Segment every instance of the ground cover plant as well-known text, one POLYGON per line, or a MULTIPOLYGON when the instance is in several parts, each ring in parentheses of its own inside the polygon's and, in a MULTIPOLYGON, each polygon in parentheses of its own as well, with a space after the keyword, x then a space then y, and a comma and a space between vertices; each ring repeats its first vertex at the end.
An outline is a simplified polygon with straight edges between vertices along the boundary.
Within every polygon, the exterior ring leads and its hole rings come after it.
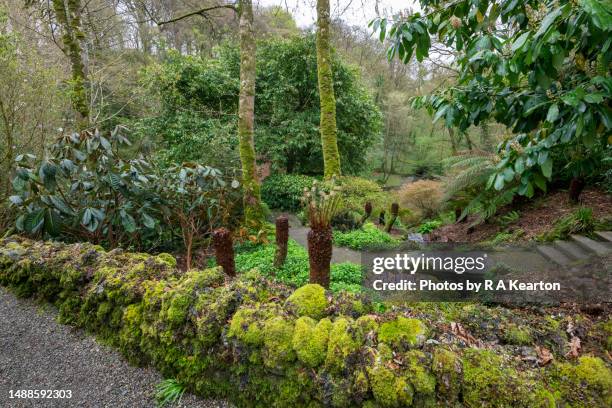
POLYGON ((120 350, 132 363, 152 365, 190 391, 205 396, 225 397, 242 406, 424 406, 482 406, 545 407, 569 405, 576 407, 604 407, 612 404, 612 372, 605 360, 605 349, 610 342, 609 319, 605 313, 590 317, 575 309, 512 309, 471 304, 419 304, 391 308, 389 312, 375 314, 367 297, 347 294, 328 295, 321 286, 309 284, 295 290, 271 282, 255 271, 240 273, 236 279, 226 282, 220 268, 179 272, 172 256, 139 254, 116 250, 108 252, 93 245, 40 242, 14 237, 0 242, 0 282, 22 296, 32 296, 56 304, 62 322, 85 328, 120 350), (572 346, 579 335, 582 349, 572 346), (521 358, 527 351, 534 358, 521 358))
POLYGON ((398 245, 400 241, 392 236, 388 233, 379 229, 372 222, 366 222, 361 228, 346 232, 336 231, 333 232, 333 241, 336 246, 346 247, 357 250, 391 248, 398 245))
MULTIPOLYGON (((257 245, 247 245, 238 250, 236 256, 236 269, 240 272, 247 272, 255 268, 264 276, 292 287, 299 287, 309 282, 309 270, 308 253, 306 249, 290 238, 288 244, 287 257, 283 266, 279 268, 274 266, 275 246, 271 244, 257 245)), ((342 290, 349 290, 353 292, 361 292, 362 274, 361 265, 349 263, 331 264, 330 288, 333 293, 342 290)))

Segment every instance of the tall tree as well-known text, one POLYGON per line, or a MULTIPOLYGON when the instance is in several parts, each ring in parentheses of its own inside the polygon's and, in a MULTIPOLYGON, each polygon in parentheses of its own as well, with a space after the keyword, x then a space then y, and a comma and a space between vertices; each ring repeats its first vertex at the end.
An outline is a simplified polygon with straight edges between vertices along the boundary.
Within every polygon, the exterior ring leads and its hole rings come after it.
POLYGON ((333 77, 331 61, 330 28, 330 5, 329 0, 317 0, 317 35, 316 39, 317 53, 317 70, 321 112, 320 115, 320 130, 324 164, 324 175, 327 180, 335 175, 340 175, 341 171, 340 158, 337 143, 336 112, 336 104, 333 83, 333 77))
POLYGON ((245 222, 247 226, 260 228, 264 221, 264 212, 261 204, 260 187, 256 172, 256 161, 254 141, 254 110, 256 67, 256 48, 252 0, 240 0, 238 10, 240 19, 239 23, 240 43, 240 85, 238 119, 239 150, 242 168, 242 182, 243 180, 245 222))
POLYGON ((80 0, 52 0, 52 4, 57 22, 62 31, 62 40, 64 47, 63 51, 70 59, 72 77, 71 90, 71 96, 72 104, 77 116, 77 128, 82 129, 87 127, 89 123, 89 106, 86 89, 87 83, 87 75, 81 43, 84 37, 81 25, 81 4, 80 0))
POLYGON ((200 9, 166 21, 153 21, 160 26, 178 21, 198 15, 206 17, 208 12, 219 9, 230 9, 236 11, 239 17, 240 57, 240 83, 238 121, 238 134, 244 196, 245 225, 259 229, 265 220, 260 194, 260 185, 256 172, 256 158, 254 142, 254 109, 256 66, 256 46, 252 0, 238 0, 237 4, 217 4, 200 9))

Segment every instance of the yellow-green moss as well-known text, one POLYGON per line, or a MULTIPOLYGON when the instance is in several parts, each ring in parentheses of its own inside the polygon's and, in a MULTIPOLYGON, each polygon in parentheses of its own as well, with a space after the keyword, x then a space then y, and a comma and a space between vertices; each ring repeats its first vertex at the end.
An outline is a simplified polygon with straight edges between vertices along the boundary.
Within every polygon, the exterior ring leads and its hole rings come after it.
POLYGON ((599 407, 612 406, 612 372, 600 358, 589 356, 579 357, 578 364, 566 363, 561 363, 556 365, 559 388, 565 400, 571 403, 573 408, 599 407))
POLYGON ((378 365, 368 370, 371 388, 375 399, 381 407, 400 407, 411 406, 414 392, 411 385, 402 377, 398 377, 388 368, 382 365, 378 365))
POLYGON ((168 267, 172 268, 176 268, 177 263, 176 259, 170 254, 166 253, 161 253, 156 256, 156 257, 159 262, 161 262, 165 263, 168 267))
POLYGON ((303 316, 296 321, 294 335, 292 341, 293 348, 296 353, 299 360, 306 365, 313 368, 322 364, 325 359, 330 331, 332 327, 331 320, 326 318, 319 321, 318 323, 313 319, 307 316, 303 316))
POLYGON ((612 319, 611 319, 601 325, 604 333, 605 339, 605 346, 608 351, 612 351, 612 319))
POLYGON ((321 286, 317 284, 307 284, 297 289, 286 301, 285 305, 287 309, 299 316, 308 316, 314 319, 319 319, 325 316, 326 310, 328 306, 328 301, 325 295, 325 289, 321 286))
POLYGON ((412 350, 406 353, 405 358, 407 366, 408 378, 417 393, 427 395, 433 395, 435 391, 436 381, 435 377, 431 373, 428 368, 429 364, 427 360, 427 356, 422 352, 418 350, 412 350))
POLYGON ((292 343, 294 328, 294 323, 280 316, 277 316, 267 320, 264 325, 264 350, 263 357, 265 365, 271 368, 276 368, 294 360, 297 356, 293 350, 292 343))
POLYGON ((449 403, 455 402, 458 398, 461 387, 462 364, 460 358, 452 351, 441 348, 437 348, 433 353, 432 370, 436 376, 437 382, 437 389, 440 399, 444 400, 449 403))
POLYGON ((359 330, 356 330, 355 324, 353 320, 349 318, 339 317, 333 324, 330 333, 326 358, 325 365, 330 371, 341 371, 346 369, 346 360, 352 355, 358 353, 364 339, 360 335, 359 330))
POLYGON ((514 345, 527 345, 532 344, 533 340, 528 330, 524 328, 518 326, 514 324, 510 324, 504 332, 503 337, 506 343, 514 345))
POLYGON ((257 304, 253 305, 242 306, 234 315, 231 320, 228 332, 228 337, 238 339, 246 344, 254 346, 263 345, 264 341, 264 324, 266 320, 279 314, 278 308, 274 305, 267 305, 257 304))
POLYGON ((465 351, 464 366, 463 401, 467 406, 482 407, 523 407, 532 406, 532 390, 520 377, 518 372, 510 366, 491 350, 469 349, 465 351))
POLYGON ((359 317, 356 321, 357 325, 364 334, 367 334, 371 332, 376 332, 379 326, 377 322, 376 317, 372 315, 366 315, 359 317))
POLYGON ((383 323, 380 327, 378 334, 379 341, 388 344, 394 348, 397 349, 403 350, 423 344, 426 338, 427 328, 421 321, 417 319, 398 316, 395 320, 383 323))

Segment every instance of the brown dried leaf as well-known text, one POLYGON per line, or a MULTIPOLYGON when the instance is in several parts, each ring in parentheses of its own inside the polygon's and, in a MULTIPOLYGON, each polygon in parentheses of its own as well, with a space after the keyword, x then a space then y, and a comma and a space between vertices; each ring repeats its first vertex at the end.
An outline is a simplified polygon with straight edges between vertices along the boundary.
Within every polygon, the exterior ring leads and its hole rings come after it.
POLYGON ((551 362, 554 358, 551 352, 546 347, 542 347, 536 346, 535 349, 538 356, 538 362, 540 366, 544 366, 551 362))
POLYGON ((566 355, 566 357, 574 357, 574 358, 579 356, 579 352, 581 347, 581 340, 577 336, 573 336, 570 341, 569 346, 570 344, 570 350, 566 355))
POLYGON ((460 323, 451 322, 451 332, 458 337, 464 340, 468 345, 473 346, 477 346, 481 343, 469 333, 465 329, 460 323))

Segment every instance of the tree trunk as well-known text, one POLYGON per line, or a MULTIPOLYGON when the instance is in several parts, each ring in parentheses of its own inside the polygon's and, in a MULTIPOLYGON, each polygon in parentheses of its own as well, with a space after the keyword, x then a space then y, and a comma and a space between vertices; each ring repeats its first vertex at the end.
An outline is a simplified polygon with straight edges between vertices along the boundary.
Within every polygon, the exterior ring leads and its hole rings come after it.
POLYGON ((393 226, 398 216, 399 212, 399 207, 398 203, 392 203, 391 210, 391 217, 388 223, 385 227, 385 232, 390 233, 393 226))
POLYGON ((318 229, 311 229, 307 235, 309 259, 310 273, 310 283, 317 283, 325 288, 329 288, 330 280, 330 265, 332 254, 332 230, 330 226, 326 228, 318 229))
POLYGON ((330 7, 329 0, 317 0, 317 34, 316 38, 317 60, 317 68, 320 103, 320 132, 324 163, 324 175, 327 180, 335 175, 341 175, 340 158, 337 143, 336 112, 336 104, 333 85, 333 76, 331 62, 330 29, 330 7))
POLYGON ((284 216, 279 216, 276 220, 276 251, 274 261, 274 265, 277 269, 284 265, 287 255, 288 243, 288 235, 289 227, 288 218, 284 216))
POLYGON ((586 184, 584 178, 579 176, 575 176, 571 180, 569 188, 569 195, 570 201, 574 203, 578 203, 581 194, 586 184))
POLYGON ((70 59, 72 75, 71 92, 71 101, 77 117, 77 129, 82 130, 88 127, 89 123, 89 105, 87 95, 87 77, 81 44, 84 37, 81 27, 80 14, 81 7, 80 0, 52 0, 53 8, 56 15, 57 21, 63 32, 62 41, 65 47, 63 51, 70 59))
POLYGON ((233 243, 231 232, 225 228, 219 228, 213 232, 213 243, 217 265, 221 266, 225 274, 231 279, 236 276, 233 243))
POLYGON ((254 111, 256 64, 256 48, 252 2, 251 0, 240 0, 239 9, 240 21, 239 25, 240 37, 240 87, 238 121, 239 150, 242 169, 242 177, 244 196, 244 204, 245 222, 247 226, 260 229, 264 221, 264 213, 261 203, 260 186, 256 173, 256 159, 254 141, 254 111))

